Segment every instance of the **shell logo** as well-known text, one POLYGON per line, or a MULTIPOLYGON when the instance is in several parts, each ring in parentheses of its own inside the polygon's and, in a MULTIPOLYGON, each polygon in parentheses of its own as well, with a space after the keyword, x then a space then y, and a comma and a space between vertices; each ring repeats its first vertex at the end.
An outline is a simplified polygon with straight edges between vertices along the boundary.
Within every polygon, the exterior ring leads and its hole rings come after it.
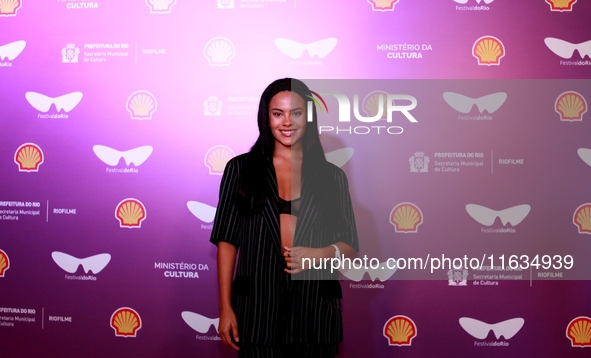
POLYGON ((568 11, 572 11, 572 9, 573 5, 578 1, 576 0, 544 0, 550 5, 551 11, 561 11, 559 12, 568 11))
POLYGON ((236 52, 233 43, 229 39, 222 37, 216 37, 207 42, 204 49, 204 56, 208 61, 209 66, 229 66, 231 59, 235 57, 236 52))
POLYGON ((44 156, 43 152, 39 146, 33 143, 24 143, 16 150, 14 160, 19 167, 19 172, 38 172, 40 164, 44 163, 44 156))
POLYGON ((579 316, 572 320, 568 325, 566 331, 566 335, 571 341, 571 347, 587 347, 591 346, 591 318, 583 316, 579 316))
POLYGON ((10 266, 10 262, 8 256, 4 251, 0 249, 0 277, 4 277, 5 273, 5 272, 10 266))
POLYGON ((22 7, 22 0, 0 0, 0 17, 4 17, 15 16, 17 15, 17 11, 22 7))
POLYGON ((411 346, 411 340, 417 336, 417 328, 415 324, 409 317, 401 315, 391 317, 384 326, 383 330, 383 334, 388 340, 388 344, 391 346, 411 346))
POLYGON ((144 90, 140 90, 133 93, 129 96, 126 105, 126 110, 131 114, 131 119, 146 120, 151 120, 153 114, 157 109, 157 102, 155 96, 149 92, 144 90))
POLYGON ((501 41, 497 38, 492 36, 483 36, 475 41, 473 45, 472 52, 473 56, 478 60, 478 65, 484 65, 489 66, 496 65, 500 65, 500 61, 505 55, 505 50, 504 46, 501 41))
POLYGON ((128 198, 121 201, 117 206, 115 212, 115 217, 120 221, 120 227, 135 228, 140 228, 143 220, 147 217, 147 213, 145 207, 139 200, 132 198, 128 198))
POLYGON ((114 312, 111 317, 110 322, 110 326, 115 330, 115 336, 120 337, 136 337, 138 331, 142 326, 141 319, 139 315, 134 309, 127 307, 121 307, 114 312))
POLYGON ((388 93, 381 91, 373 91, 366 96, 363 101, 362 108, 366 115, 373 118, 379 116, 379 119, 386 119, 387 115, 388 93))
POLYGON ((591 203, 585 203, 577 208, 573 216, 573 222, 575 226, 577 226, 579 234, 591 234, 591 203))
POLYGON ((155 14, 167 14, 171 13, 172 7, 176 4, 176 0, 147 0, 145 1, 146 5, 150 8, 150 13, 155 14))
POLYGON ((419 207, 412 203, 407 202, 403 202, 395 206, 392 210, 390 214, 390 223, 395 226, 395 232, 410 233, 415 233, 418 231, 418 227, 423 221, 423 215, 419 207))
POLYGON ((372 11, 379 11, 383 12, 388 11, 394 11, 394 6, 400 1, 398 0, 367 0, 367 1, 372 7, 372 11))
POLYGON ((217 145, 209 149, 205 155, 204 162, 205 166, 209 168, 209 174, 214 175, 222 175, 226 166, 227 162, 235 156, 235 154, 232 149, 226 146, 221 145, 217 145))
POLYGON ((560 116, 561 121, 582 121, 583 114, 587 112, 588 107, 585 99, 582 95, 577 92, 572 91, 568 91, 563 93, 558 96, 555 102, 555 110, 560 116))

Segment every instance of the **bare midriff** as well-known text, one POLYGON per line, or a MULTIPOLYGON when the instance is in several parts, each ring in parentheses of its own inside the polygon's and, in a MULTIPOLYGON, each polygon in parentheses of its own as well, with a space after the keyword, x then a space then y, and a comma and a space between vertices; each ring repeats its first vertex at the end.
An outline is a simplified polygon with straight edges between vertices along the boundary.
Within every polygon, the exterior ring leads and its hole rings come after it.
POLYGON ((280 214, 280 228, 281 242, 281 246, 284 251, 284 246, 292 247, 293 239, 295 235, 295 230, 297 222, 298 217, 290 214, 280 214))
MULTIPOLYGON (((285 161, 275 158, 274 160, 278 189, 278 196, 285 201, 289 201, 291 205, 293 200, 299 200, 301 193, 301 161, 298 166, 293 160, 285 161)), ((292 248, 294 239, 297 221, 297 211, 294 211, 293 205, 290 210, 291 214, 283 213, 279 213, 280 225, 280 236, 282 252, 285 251, 285 247, 292 248), (295 213, 296 215, 291 215, 295 213)), ((297 207, 299 212, 299 204, 297 207)))

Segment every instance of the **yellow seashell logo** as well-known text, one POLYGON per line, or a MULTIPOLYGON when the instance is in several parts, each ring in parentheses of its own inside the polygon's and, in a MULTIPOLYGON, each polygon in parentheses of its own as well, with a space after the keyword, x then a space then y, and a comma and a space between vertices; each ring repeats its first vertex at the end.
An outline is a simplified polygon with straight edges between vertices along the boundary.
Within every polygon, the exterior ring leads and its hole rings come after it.
POLYGON ((8 256, 4 251, 0 249, 0 277, 4 277, 5 272, 10 266, 10 262, 8 256))
POLYGON ((413 338, 417 336, 417 329, 415 324, 409 317, 401 315, 397 315, 389 319, 384 326, 383 330, 383 334, 388 340, 389 345, 394 346, 410 346, 413 338))
POLYGON ((110 321, 111 326, 115 332, 115 336, 122 337, 136 337, 138 331, 142 326, 141 319, 138 313, 134 309, 127 307, 123 307, 116 310, 112 315, 110 321))
POLYGON ((578 227, 579 234, 591 234, 591 203, 587 203, 578 207, 574 213, 573 217, 573 221, 574 225, 578 227))
POLYGON ((387 116, 387 103, 388 93, 381 91, 373 91, 366 96, 363 101, 362 107, 367 116, 372 117, 379 117, 379 119, 385 119, 387 116))
POLYGON ((495 37, 491 36, 483 36, 477 40, 473 45, 472 52, 473 56, 478 60, 478 65, 485 65, 489 66, 494 65, 500 65, 500 61, 505 55, 505 50, 504 46, 500 40, 495 37))
POLYGON ((209 174, 214 175, 222 175, 226 166, 227 162, 235 156, 235 154, 232 149, 226 146, 221 145, 217 145, 209 149, 205 155, 204 164, 209 170, 209 174))
POLYGON ((572 9, 573 5, 578 1, 576 0, 544 0, 550 5, 551 11, 572 11, 572 9))
POLYGON ((18 148, 15 153, 14 161, 19 167, 19 172, 37 172, 39 169, 39 165, 44 162, 44 156, 42 151, 40 147, 33 143, 25 143, 18 148))
POLYGON ((415 233, 418 231, 418 227, 423 221, 423 215, 419 207, 414 204, 408 202, 404 202, 399 204, 393 208, 390 214, 390 223, 395 226, 395 232, 410 233, 415 233))
POLYGON ((585 99, 582 95, 577 92, 571 91, 567 91, 558 96, 555 102, 555 110, 560 116, 561 121, 582 121, 583 114, 587 112, 588 107, 585 99))
POLYGON ((208 61, 209 66, 229 66, 231 61, 235 57, 236 53, 234 44, 228 39, 223 37, 216 37, 207 42, 204 49, 204 56, 208 61))
POLYGON ((0 17, 16 16, 17 15, 17 11, 22 7, 22 1, 20 0, 0 0, 0 17))
POLYGON ((140 228, 142 221, 146 218, 147 214, 146 210, 144 206, 139 200, 131 198, 127 198, 120 202, 116 207, 115 216, 120 222, 120 227, 135 228, 140 228))
POLYGON ((583 316, 581 316, 572 320, 567 327, 566 331, 566 335, 571 341, 571 347, 587 347, 591 346, 591 318, 583 316))
POLYGON ((144 90, 140 90, 133 93, 128 97, 126 108, 131 115, 131 119, 146 120, 152 119, 152 115, 157 109, 157 102, 155 97, 149 92, 144 90))

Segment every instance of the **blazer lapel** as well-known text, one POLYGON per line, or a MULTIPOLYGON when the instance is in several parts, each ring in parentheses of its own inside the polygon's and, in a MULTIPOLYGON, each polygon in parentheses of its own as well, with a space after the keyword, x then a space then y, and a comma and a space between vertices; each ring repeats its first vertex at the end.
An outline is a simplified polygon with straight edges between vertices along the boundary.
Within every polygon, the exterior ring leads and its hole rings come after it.
POLYGON ((267 201, 262 211, 264 219, 272 234, 273 244, 278 254, 281 256, 281 243, 280 230, 278 204, 278 188, 277 181, 273 165, 271 163, 267 168, 265 179, 271 190, 271 196, 266 199, 267 201))

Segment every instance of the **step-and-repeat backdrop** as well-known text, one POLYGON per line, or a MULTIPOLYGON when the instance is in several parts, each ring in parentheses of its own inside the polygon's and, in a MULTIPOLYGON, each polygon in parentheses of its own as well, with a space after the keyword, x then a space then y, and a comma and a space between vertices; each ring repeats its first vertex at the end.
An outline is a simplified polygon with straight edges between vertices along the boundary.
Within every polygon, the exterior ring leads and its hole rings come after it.
POLYGON ((373 268, 342 270, 344 334, 341 357, 530 356, 587 356, 591 350, 591 225, 591 128, 588 107, 591 96, 591 3, 581 0, 199 0, 0 0, 0 332, 2 357, 50 356, 231 357, 236 354, 222 344, 216 330, 219 315, 215 247, 209 241, 222 172, 229 159, 248 150, 258 135, 256 115, 260 94, 271 81, 285 77, 302 78, 323 99, 317 100, 320 131, 327 158, 347 172, 359 232, 360 254, 373 268))

